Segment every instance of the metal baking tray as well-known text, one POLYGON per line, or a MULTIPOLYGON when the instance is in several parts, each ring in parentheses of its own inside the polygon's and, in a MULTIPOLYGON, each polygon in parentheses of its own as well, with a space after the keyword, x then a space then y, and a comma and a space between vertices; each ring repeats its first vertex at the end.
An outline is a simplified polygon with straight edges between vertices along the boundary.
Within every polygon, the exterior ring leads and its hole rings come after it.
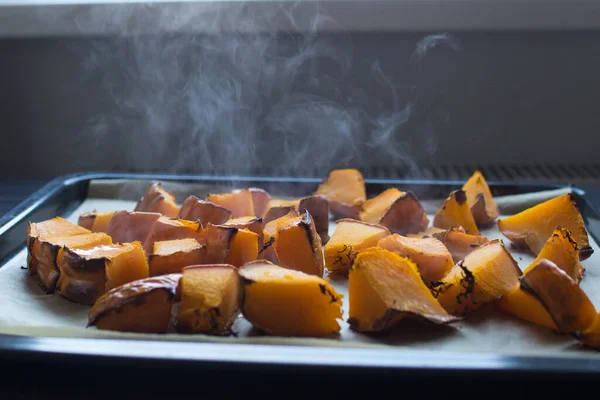
MULTIPOLYGON (((600 372, 600 358, 509 356, 498 354, 453 353, 387 348, 364 348, 247 344, 180 342, 85 338, 81 339, 0 335, 0 360, 33 361, 47 363, 73 361, 89 365, 110 361, 118 364, 143 367, 164 366, 194 367, 194 371, 222 369, 242 372, 299 374, 303 372, 318 373, 320 377, 350 373, 384 373, 386 377, 397 376, 442 376, 452 373, 470 372, 477 375, 493 372, 495 376, 511 375, 511 379, 525 379, 532 376, 591 377, 600 372)), ((261 187, 276 195, 282 192, 292 196, 311 193, 322 180, 317 178, 190 176, 174 175, 89 173, 64 176, 53 180, 28 198, 8 214, 0 218, 0 268, 13 255, 24 248, 28 221, 39 221, 58 216, 66 216, 85 200, 91 180, 139 180, 171 182, 229 184, 261 187)), ((450 191, 462 187, 463 181, 449 181, 366 179, 367 195, 372 196, 391 186, 398 186, 412 191, 423 199, 445 198, 450 191)), ((520 194, 562 188, 566 185, 529 182, 489 182, 494 195, 520 194)), ((600 215, 591 204, 582 189, 574 187, 574 194, 590 234, 598 243, 600 238, 600 215)))

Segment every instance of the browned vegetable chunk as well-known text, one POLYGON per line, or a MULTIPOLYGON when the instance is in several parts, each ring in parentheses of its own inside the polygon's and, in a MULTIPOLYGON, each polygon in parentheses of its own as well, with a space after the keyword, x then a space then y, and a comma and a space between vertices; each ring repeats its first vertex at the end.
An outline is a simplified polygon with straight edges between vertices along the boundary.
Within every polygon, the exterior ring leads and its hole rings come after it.
POLYGON ((205 231, 205 240, 207 251, 207 258, 206 263, 211 264, 223 264, 230 248, 232 238, 237 232, 239 228, 220 225, 214 225, 209 223, 205 231))
POLYGON ((379 224, 385 226, 393 233, 398 233, 404 235, 421 232, 427 228, 429 220, 418 198, 411 192, 402 192, 395 188, 389 188, 375 197, 366 201, 363 206, 363 212, 360 213, 360 219, 366 222, 379 224))
POLYGON ((239 229, 246 229, 258 235, 258 249, 261 250, 264 245, 264 240, 263 225, 262 218, 249 216, 245 217, 241 217, 232 219, 222 225, 227 226, 235 227, 239 229))
POLYGON ((78 221, 78 225, 82 227, 91 231, 96 217, 96 213, 94 212, 86 212, 88 213, 83 213, 79 215, 78 221))
POLYGON ((231 218, 234 218, 248 216, 255 216, 254 204, 253 201, 252 194, 249 189, 242 189, 240 190, 236 190, 231 193, 219 194, 209 194, 207 197, 207 201, 214 203, 232 211, 231 218))
POLYGON ((456 263, 463 259, 474 250, 489 242, 489 239, 483 236, 467 234, 461 226, 457 228, 453 228, 432 234, 433 237, 441 241, 449 251, 452 254, 453 260, 456 263))
POLYGON ((183 269, 183 276, 181 280, 181 299, 179 311, 177 318, 177 330, 186 333, 201 333, 215 335, 225 335, 230 333, 232 325, 239 315, 240 286, 237 268, 226 264, 190 266, 183 269))
POLYGON ((490 189, 482 173, 477 170, 467 181, 462 188, 465 192, 467 197, 467 201, 473 216, 476 223, 482 225, 487 225, 494 222, 499 215, 499 211, 490 189))
POLYGON ((78 221, 78 225, 79 225, 94 232, 102 232, 106 233, 110 222, 115 212, 113 211, 102 213, 92 212, 84 213, 80 215, 78 221))
POLYGON ((149 258, 149 276, 156 276, 174 273, 180 273, 185 266, 200 264, 205 264, 207 259, 207 251, 206 247, 198 243, 196 239, 190 238, 185 239, 180 239, 154 242, 153 251, 149 258))
POLYGON ((580 259, 584 260, 591 256, 593 251, 589 244, 588 236, 583 219, 576 205, 574 195, 570 193, 556 197, 516 214, 498 221, 498 226, 501 232, 517 246, 529 248, 536 255, 540 252, 546 242, 552 235, 558 225, 570 231, 572 237, 579 247, 580 259))
POLYGON ((246 263, 257 260, 259 248, 258 246, 259 238, 257 234, 246 229, 238 229, 233 235, 229 246, 229 250, 225 258, 224 263, 238 267, 246 263))
POLYGON ((365 248, 376 246, 379 240, 391 234, 387 228, 377 224, 372 224, 352 219, 342 219, 335 222, 338 224, 330 240, 324 247, 324 255, 326 267, 329 271, 338 271, 343 272, 348 271, 352 264, 357 253, 365 248))
POLYGON ((179 219, 171 219, 164 217, 160 217, 153 225, 144 243, 144 248, 148 256, 152 253, 154 242, 159 241, 192 238, 196 240, 202 245, 204 242, 204 232, 200 223, 179 219))
POLYGON ((271 198, 270 194, 264 190, 260 188, 249 188, 252 197, 254 208, 254 215, 259 217, 263 217, 267 209, 268 202, 271 198))
POLYGON ((329 204, 327 198, 322 195, 314 195, 300 199, 297 208, 300 213, 306 211, 310 214, 314 221, 316 230, 320 238, 323 245, 329 241, 329 204))
POLYGON ((340 326, 337 320, 342 317, 341 304, 342 295, 336 292, 327 280, 299 271, 282 268, 264 260, 260 260, 244 265, 239 269, 242 291, 242 300, 241 309, 244 317, 256 327, 269 334, 280 336, 312 336, 319 337, 340 332, 340 326))
POLYGON ((433 296, 421 278, 416 265, 407 258, 401 257, 396 253, 377 247, 372 247, 358 253, 349 274, 349 297, 350 301, 349 322, 354 329, 364 332, 381 331, 388 329, 405 317, 414 317, 442 324, 454 321, 458 318, 447 313, 433 296))
POLYGON ((275 220, 285 216, 292 212, 297 216, 299 214, 294 206, 277 206, 269 208, 265 215, 263 219, 263 225, 266 227, 267 224, 275 220))
POLYGON ((195 196, 189 196, 183 203, 178 214, 178 218, 193 221, 199 221, 204 227, 209 223, 217 225, 225 222, 232 216, 232 211, 223 207, 207 201, 201 200, 195 196))
POLYGON ((329 203, 329 208, 336 218, 350 218, 357 219, 362 205, 366 199, 366 192, 364 180, 362 173, 355 169, 340 169, 331 171, 328 177, 318 188, 314 194, 325 196, 329 203))
POLYGON ((134 211, 145 212, 154 212, 159 213, 167 217, 173 218, 176 217, 179 211, 179 207, 176 202, 175 197, 170 193, 164 189, 160 183, 154 183, 136 205, 134 211))
POLYGON ((517 282, 510 291, 499 299, 496 306, 505 313, 535 324, 546 327, 555 331, 558 330, 551 316, 537 298, 521 289, 520 282, 517 282))
POLYGON ((465 229, 466 233, 473 235, 479 235, 479 231, 476 224, 468 204, 466 194, 464 190, 456 190, 451 193, 444 203, 444 204, 437 212, 434 217, 433 226, 445 229, 450 229, 454 227, 461 227, 465 229))
POLYGON ((155 222, 161 217, 160 213, 137 212, 121 211, 117 211, 111 219, 106 232, 108 235, 112 237, 115 243, 127 243, 137 241, 144 243, 150 232, 155 222))
POLYGON ((295 218, 299 216, 298 212, 294 209, 291 209, 287 214, 265 224, 263 229, 264 239, 264 245, 261 253, 264 258, 269 261, 275 264, 279 264, 278 258, 274 248, 275 236, 279 225, 285 223, 284 221, 286 220, 295 218))
POLYGON ((107 330, 144 333, 167 333, 171 324, 172 307, 177 298, 179 282, 182 274, 169 274, 135 281, 116 287, 99 298, 91 309, 88 316, 88 326, 95 326, 100 330, 107 330))

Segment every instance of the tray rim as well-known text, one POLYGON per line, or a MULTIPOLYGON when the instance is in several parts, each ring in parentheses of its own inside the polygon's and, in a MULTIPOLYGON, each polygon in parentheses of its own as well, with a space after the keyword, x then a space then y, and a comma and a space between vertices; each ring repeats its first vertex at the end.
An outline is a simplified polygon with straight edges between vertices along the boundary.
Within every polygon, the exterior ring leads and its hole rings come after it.
MULTIPOLYGON (((579 376, 600 373, 600 357, 571 356, 535 355, 508 355, 500 353, 461 353, 388 347, 376 348, 234 343, 118 339, 108 338, 73 338, 24 336, 0 334, 0 358, 25 359, 38 358, 46 360, 65 357, 77 361, 111 360, 117 362, 132 362, 137 365, 147 365, 151 363, 174 363, 178 365, 211 368, 219 364, 231 369, 260 368, 268 369, 286 367, 318 369, 326 373, 349 369, 380 369, 402 374, 426 371, 440 373, 452 371, 506 372, 524 377, 534 374, 575 374, 579 376)), ((70 186, 95 179, 134 179, 176 181, 246 182, 319 183, 323 178, 189 175, 167 174, 110 173, 97 172, 62 175, 52 180, 27 198, 0 219, 0 237, 51 197, 70 186)), ((579 202, 584 202, 584 212, 596 221, 600 221, 600 215, 585 198, 585 191, 567 183, 527 181, 495 182, 489 181, 490 186, 519 186, 536 187, 541 190, 571 187, 579 202)), ((463 185, 463 181, 451 180, 374 179, 365 179, 366 183, 400 185, 463 185)), ((595 240, 599 232, 594 232, 595 240)))

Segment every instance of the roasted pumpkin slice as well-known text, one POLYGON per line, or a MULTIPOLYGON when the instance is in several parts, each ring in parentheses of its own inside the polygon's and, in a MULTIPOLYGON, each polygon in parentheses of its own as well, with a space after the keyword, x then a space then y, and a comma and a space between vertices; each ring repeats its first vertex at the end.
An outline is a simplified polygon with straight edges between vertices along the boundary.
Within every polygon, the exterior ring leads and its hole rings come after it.
POLYGON ((501 232, 517 246, 529 248, 536 255, 541 251, 545 243, 552 235, 558 225, 570 231, 573 240, 578 244, 580 255, 580 259, 584 260, 591 256, 593 250, 589 245, 588 235, 581 215, 576 205, 574 195, 570 193, 561 195, 516 214, 498 221, 498 226, 501 232))
POLYGON ((164 189, 160 183, 153 183, 144 196, 139 200, 134 209, 134 211, 145 212, 154 212, 159 213, 167 217, 173 218, 176 217, 179 212, 179 207, 173 194, 164 189))
POLYGON ((295 206, 275 206, 268 209, 263 219, 263 225, 265 226, 269 223, 275 220, 285 216, 292 212, 297 216, 300 214, 297 211, 295 206))
POLYGON ((31 250, 32 257, 32 262, 35 266, 35 271, 40 283, 47 293, 53 293, 60 275, 60 271, 57 264, 58 254, 61 249, 66 246, 73 249, 86 249, 98 246, 112 244, 111 237, 103 233, 89 233, 87 234, 63 237, 59 236, 47 237, 48 238, 39 237, 33 243, 31 250))
POLYGON ((265 224, 263 229, 264 239, 264 244, 262 250, 258 252, 267 260, 275 264, 280 264, 276 254, 274 246, 275 239, 275 235, 280 224, 284 224, 286 220, 295 218, 299 216, 298 212, 294 209, 291 209, 287 214, 265 224))
POLYGON ((349 277, 349 323, 354 329, 364 332, 382 331, 391 327, 405 317, 414 317, 440 324, 448 323, 458 319, 451 315, 439 304, 421 278, 416 265, 410 260, 390 251, 377 247, 372 247, 359 252, 350 270, 349 277))
POLYGON ((320 238, 316 232, 315 224, 310 214, 306 211, 299 216, 294 218, 284 219, 279 223, 275 236, 274 247, 279 263, 282 267, 296 270, 321 277, 323 276, 324 269, 322 244, 320 238))
POLYGON ((329 203, 329 208, 336 218, 350 218, 357 219, 362 206, 366 199, 366 191, 364 179, 362 173, 355 169, 338 169, 330 172, 328 178, 323 182, 319 186, 314 195, 322 195, 326 197, 329 203))
POLYGON ((231 327, 239 315, 240 289, 240 283, 237 268, 226 264, 190 266, 183 269, 183 276, 180 282, 181 286, 181 300, 177 317, 177 331, 185 333, 200 333, 214 335, 228 335, 231 331, 231 327))
POLYGON ((476 249, 453 267, 443 279, 432 286, 432 291, 442 306, 450 313, 456 315, 464 315, 479 308, 483 304, 493 301, 508 293, 518 281, 521 271, 517 263, 505 247, 501 240, 496 239, 476 249))
POLYGON ((417 266, 422 278, 427 281, 436 281, 442 279, 444 275, 454 267, 452 256, 443 243, 434 238, 411 238, 402 236, 397 234, 393 234, 378 241, 378 246, 384 249, 398 253, 402 257, 407 257, 413 261, 417 266))
POLYGON ((340 332, 340 326, 337 320, 342 317, 341 302, 342 296, 325 280, 316 276, 299 271, 282 268, 264 260, 259 260, 242 266, 239 270, 242 289, 242 297, 241 310, 245 318, 257 328, 271 335, 284 336, 310 336, 319 337, 340 332))
POLYGON ((518 281, 509 292, 500 298, 496 304, 498 308, 503 312, 521 319, 556 331, 558 330, 551 316, 537 298, 525 291, 521 290, 520 283, 518 281))
POLYGON ((174 273, 180 273, 184 267, 191 265, 206 264, 207 256, 207 250, 205 246, 200 244, 196 239, 190 238, 185 239, 180 239, 154 242, 152 254, 149 257, 149 276, 156 276, 174 273))
POLYGON ((546 259, 540 259, 520 280, 520 289, 537 298, 551 316, 559 332, 566 333, 576 333, 586 331, 595 320, 597 312, 592 302, 578 284, 554 263, 546 259))
POLYGON ((249 188, 252 197, 254 208, 254 215, 262 218, 267 210, 267 206, 271 198, 269 193, 263 189, 259 188, 249 188))
POLYGON ((323 245, 329 241, 329 204, 327 198, 322 195, 314 195, 300 199, 297 206, 297 210, 301 213, 308 211, 314 221, 316 230, 321 239, 323 245))
POLYGON ((230 249, 232 239, 239 229, 231 226, 215 225, 209 223, 205 230, 205 240, 207 251, 207 259, 206 263, 211 264, 221 264, 225 263, 225 259, 230 249))
POLYGON ((452 254, 453 260, 456 263, 463 259, 474 250, 489 242, 489 239, 483 236, 467 234, 462 227, 457 227, 431 234, 433 237, 441 241, 451 254, 452 254))
POLYGON ((477 170, 467 181, 461 189, 465 191, 467 198, 467 202, 476 223, 480 225, 488 225, 494 222, 499 215, 499 210, 488 185, 482 173, 477 170))
POLYGON ((82 227, 91 231, 97 214, 96 212, 87 212, 79 215, 78 220, 78 225, 82 227))
POLYGON ((365 222, 376 223, 387 227, 393 233, 398 233, 404 235, 416 233, 420 232, 426 229, 429 224, 429 220, 418 198, 411 192, 402 192, 394 188, 389 188, 374 198, 367 200, 363 206, 363 211, 360 215, 360 219, 365 222))
POLYGON ((56 292, 66 298, 74 302, 87 305, 93 305, 98 298, 107 291, 113 288, 132 281, 148 277, 148 267, 145 254, 139 241, 125 244, 109 244, 86 249, 65 247, 59 251, 57 261, 60 271, 60 277, 57 284, 56 292))
POLYGON ((365 248, 376 246, 380 239, 384 238, 390 234, 389 230, 385 227, 377 224, 373 224, 351 219, 343 219, 336 221, 337 225, 330 240, 324 247, 324 255, 326 268, 330 271, 339 271, 343 272, 348 271, 352 264, 357 253, 365 248))
POLYGON ((209 194, 206 200, 213 203, 221 206, 232 211, 231 218, 234 218, 246 216, 255 216, 255 213, 252 195, 249 189, 243 189, 239 190, 236 190, 231 193, 217 194, 209 194))
POLYGON ((450 229, 454 227, 463 227, 467 234, 475 235, 479 235, 479 231, 467 201, 467 196, 464 190, 456 190, 451 193, 442 206, 436 213, 433 220, 433 226, 445 229, 450 229))
POLYGON ((100 330, 109 330, 126 332, 149 333, 167 333, 171 325, 172 306, 178 299, 178 286, 182 274, 171 274, 137 280, 115 288, 106 293, 99 298, 91 309, 88 316, 88 326, 95 326, 100 330))
POLYGON ((246 263, 257 259, 259 250, 259 238, 257 234, 247 229, 239 229, 234 234, 231 239, 229 250, 225 258, 225 263, 238 267, 246 263))
POLYGON ((172 219, 164 217, 160 217, 153 225, 144 243, 144 248, 148 256, 152 254, 154 243, 158 241, 192 238, 203 244, 204 242, 204 232, 200 223, 181 219, 172 219))
POLYGON ((100 213, 94 212, 89 212, 81 214, 78 219, 78 225, 79 225, 94 232, 101 232, 106 233, 108 229, 108 226, 115 212, 113 211, 109 212, 100 213))
POLYGON ((160 213, 116 211, 110 221, 106 233, 112 237, 115 243, 127 243, 137 241, 144 243, 153 227, 154 223, 161 217, 160 213))
POLYGON ((236 227, 240 229, 246 229, 258 235, 258 249, 261 250, 264 245, 264 240, 263 225, 262 218, 249 216, 245 217, 241 217, 232 219, 223 224, 225 226, 229 226, 236 227))
POLYGON ((186 198, 181 207, 178 214, 178 218, 193 221, 198 221, 205 227, 209 222, 216 225, 221 224, 230 219, 232 211, 224 207, 207 201, 201 200, 193 195, 186 198))

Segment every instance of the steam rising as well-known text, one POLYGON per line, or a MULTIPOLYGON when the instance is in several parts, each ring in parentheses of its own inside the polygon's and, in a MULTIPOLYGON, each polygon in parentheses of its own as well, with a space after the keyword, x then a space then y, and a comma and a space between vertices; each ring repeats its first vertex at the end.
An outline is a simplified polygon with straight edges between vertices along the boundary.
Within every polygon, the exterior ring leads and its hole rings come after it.
POLYGON ((197 10, 187 6, 171 7, 164 12, 155 5, 123 7, 112 16, 91 14, 76 17, 79 24, 94 24, 99 30, 112 25, 124 26, 120 40, 93 39, 93 51, 89 52, 89 40, 84 54, 86 75, 84 79, 101 79, 111 101, 105 111, 89 121, 79 139, 83 143, 94 143, 100 155, 110 151, 128 170, 222 174, 253 174, 262 169, 281 174, 320 174, 332 168, 359 166, 374 160, 384 165, 409 167, 414 173, 418 168, 417 157, 431 157, 435 151, 434 128, 429 111, 437 100, 419 91, 419 78, 426 55, 439 46, 460 50, 458 42, 449 35, 429 35, 417 43, 413 54, 404 66, 382 65, 379 60, 355 59, 351 36, 339 27, 336 33, 322 31, 324 27, 336 26, 336 21, 317 5, 307 14, 305 5, 300 13, 296 7, 286 8, 275 6, 253 14, 249 8, 239 4, 234 8, 215 6, 197 10), (371 76, 363 76, 364 82, 348 82, 347 78, 353 67, 370 65, 371 76), (300 33, 277 32, 275 26, 299 27, 298 18, 309 21, 310 30, 300 33), (362 87, 369 80, 377 82, 382 90, 378 95, 367 94, 362 87), (199 26, 222 34, 192 34, 184 33, 199 26), (397 69, 411 67, 405 83, 399 83, 397 69), (412 145, 403 139, 409 131, 416 135, 419 140, 412 145), (147 34, 149 24, 165 34, 147 34), (384 98, 391 98, 392 108, 381 107, 384 98), (118 142, 125 143, 119 149, 112 145, 118 142))

